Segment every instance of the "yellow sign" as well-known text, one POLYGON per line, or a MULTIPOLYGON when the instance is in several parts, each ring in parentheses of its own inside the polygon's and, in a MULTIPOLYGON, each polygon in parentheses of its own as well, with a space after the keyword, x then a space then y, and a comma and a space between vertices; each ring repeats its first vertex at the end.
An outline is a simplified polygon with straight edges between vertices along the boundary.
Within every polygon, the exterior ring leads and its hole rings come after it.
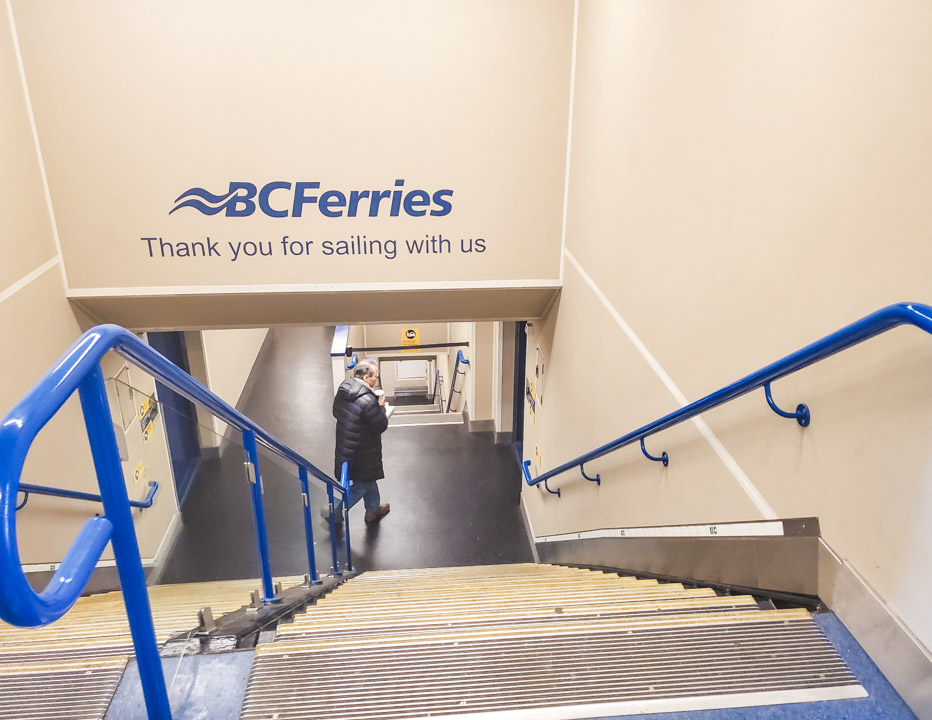
POLYGON ((140 462, 136 467, 134 471, 134 480, 136 484, 143 482, 147 479, 147 470, 143 462, 140 462))
MULTIPOLYGON (((402 331, 402 345, 407 347, 420 345, 420 339, 419 328, 407 328, 402 331)), ((411 349, 406 349, 401 352, 405 353, 418 353, 420 349, 416 347, 411 349)))
POLYGON ((532 423, 536 424, 535 413, 537 404, 535 398, 535 384, 530 379, 526 378, 526 398, 528 405, 530 418, 532 423))

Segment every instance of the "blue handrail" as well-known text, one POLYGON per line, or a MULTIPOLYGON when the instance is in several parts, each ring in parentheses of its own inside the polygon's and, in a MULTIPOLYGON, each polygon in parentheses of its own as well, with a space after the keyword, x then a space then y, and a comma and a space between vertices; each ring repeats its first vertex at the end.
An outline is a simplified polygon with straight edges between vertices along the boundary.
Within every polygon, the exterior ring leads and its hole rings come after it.
POLYGON ((182 395, 202 405, 231 426, 242 431, 247 453, 247 472, 253 484, 253 498, 266 600, 274 600, 266 544, 257 449, 259 443, 295 464, 304 478, 308 472, 326 484, 329 491, 345 493, 344 484, 329 476, 275 438, 128 331, 116 325, 101 325, 83 334, 56 366, 21 399, 0 424, 0 618, 12 624, 27 627, 47 624, 61 617, 78 599, 108 542, 112 542, 149 717, 153 720, 170 720, 171 716, 138 547, 100 362, 106 352, 113 350, 182 395), (39 594, 31 588, 21 567, 16 530, 16 509, 22 471, 29 448, 38 433, 77 389, 106 516, 88 519, 46 588, 39 594))
POLYGON ((458 371, 461 364, 469 366, 469 362, 465 357, 462 350, 458 350, 455 362, 447 408, 447 412, 451 412, 452 403, 454 394, 461 394, 462 391, 456 391, 456 385, 457 377, 460 375, 465 375, 465 370, 461 373, 458 371))
MULTIPOLYGON (((533 486, 543 482, 546 489, 554 494, 547 485, 547 481, 555 476, 664 430, 761 387, 765 387, 768 403, 776 410, 769 392, 770 383, 880 334, 904 324, 911 324, 932 335, 932 307, 924 304, 903 302, 885 307, 744 377, 729 385, 673 412, 536 477, 531 477, 528 463, 522 464, 527 485, 533 486)), ((795 413, 779 412, 785 417, 796 418, 800 425, 809 425, 809 409, 801 404, 795 413)))
MULTIPOLYGON (((20 483, 18 491, 24 495, 23 501, 17 507, 17 511, 26 506, 30 494, 36 494, 95 502, 103 502, 102 497, 95 494, 37 485, 20 483)), ((149 481, 149 490, 145 499, 141 501, 128 501, 130 506, 142 509, 146 509, 151 507, 159 489, 159 484, 155 481, 149 481)))

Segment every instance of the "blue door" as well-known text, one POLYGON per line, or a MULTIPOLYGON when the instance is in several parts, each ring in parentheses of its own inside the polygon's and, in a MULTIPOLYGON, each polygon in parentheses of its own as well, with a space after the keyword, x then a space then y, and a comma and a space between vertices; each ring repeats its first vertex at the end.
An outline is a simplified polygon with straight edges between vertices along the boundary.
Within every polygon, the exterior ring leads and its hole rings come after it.
POLYGON ((520 465, 523 461, 523 445, 525 406, 526 360, 527 338, 526 334, 527 322, 521 321, 515 323, 515 346, 513 414, 513 444, 520 465))
MULTIPOLYGON (((179 505, 182 504, 190 488, 200 462, 200 449, 196 410, 193 403, 156 380, 157 393, 162 408, 179 505)), ((151 332, 147 334, 149 345, 186 372, 190 372, 185 341, 183 332, 151 332)))

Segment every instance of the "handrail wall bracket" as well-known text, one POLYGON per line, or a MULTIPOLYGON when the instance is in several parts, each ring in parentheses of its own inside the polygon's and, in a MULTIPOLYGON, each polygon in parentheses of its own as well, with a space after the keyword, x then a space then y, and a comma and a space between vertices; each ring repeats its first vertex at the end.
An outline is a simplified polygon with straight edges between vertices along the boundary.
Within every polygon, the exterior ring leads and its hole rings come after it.
POLYGON ((580 471, 582 475, 587 481, 595 482, 599 487, 601 483, 601 476, 597 473, 595 477, 591 477, 587 475, 584 469, 584 464, 580 464, 580 471))
POLYGON ((801 427, 806 427, 810 424, 811 418, 810 410, 806 404, 802 403, 798 404, 795 412, 788 412, 783 410, 776 405, 772 398, 771 389, 771 382, 764 385, 765 396, 768 404, 775 413, 782 417, 790 419, 795 419, 801 427))
POLYGON ((644 438, 640 438, 640 447, 644 456, 651 460, 662 463, 664 467, 667 467, 669 463, 669 457, 666 451, 662 452, 661 456, 653 456, 646 450, 644 438))
POLYGON ((772 410, 783 417, 795 419, 800 426, 807 427, 812 419, 807 405, 800 403, 794 413, 785 412, 776 406, 772 399, 770 388, 772 382, 816 363, 871 338, 908 323, 932 336, 932 306, 919 303, 902 302, 882 308, 702 398, 587 453, 532 478, 528 469, 529 460, 523 465, 526 482, 530 486, 545 484, 550 478, 639 441, 645 456, 668 465, 668 457, 665 452, 658 458, 648 454, 644 445, 644 439, 746 394, 760 387, 764 387, 766 399, 772 410))

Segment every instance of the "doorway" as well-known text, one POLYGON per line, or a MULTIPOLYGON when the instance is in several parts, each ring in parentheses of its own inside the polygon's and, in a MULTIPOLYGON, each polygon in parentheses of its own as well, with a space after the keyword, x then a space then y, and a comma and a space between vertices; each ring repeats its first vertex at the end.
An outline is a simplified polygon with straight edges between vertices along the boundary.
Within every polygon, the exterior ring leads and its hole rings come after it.
MULTIPOLYGON (((156 380, 157 396, 164 410, 163 414, 179 506, 181 506, 189 491, 201 459, 196 407, 192 402, 156 380)), ((149 332, 147 336, 148 344, 185 372, 190 373, 187 349, 183 332, 149 332)))
POLYGON ((523 442, 524 420, 527 340, 526 330, 527 326, 527 321, 517 321, 515 325, 515 346, 513 412, 513 443, 519 464, 523 462, 523 442))

